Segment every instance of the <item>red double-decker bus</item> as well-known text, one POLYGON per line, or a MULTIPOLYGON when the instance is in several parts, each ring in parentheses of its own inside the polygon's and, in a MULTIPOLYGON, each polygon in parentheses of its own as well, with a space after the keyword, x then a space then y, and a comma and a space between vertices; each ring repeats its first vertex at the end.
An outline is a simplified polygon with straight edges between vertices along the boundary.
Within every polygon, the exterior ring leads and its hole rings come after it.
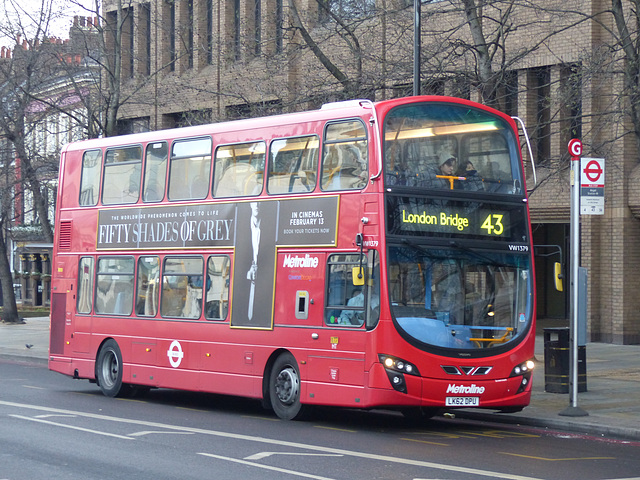
POLYGON ((422 96, 373 103, 366 100, 331 103, 316 111, 84 141, 68 145, 62 153, 56 212, 51 304, 50 370, 96 382, 105 395, 118 396, 152 388, 184 389, 257 398, 283 419, 299 418, 309 405, 398 409, 408 414, 429 415, 442 408, 471 407, 516 411, 529 404, 534 351, 534 275, 529 215, 517 126, 509 116, 475 103, 448 97, 422 96))

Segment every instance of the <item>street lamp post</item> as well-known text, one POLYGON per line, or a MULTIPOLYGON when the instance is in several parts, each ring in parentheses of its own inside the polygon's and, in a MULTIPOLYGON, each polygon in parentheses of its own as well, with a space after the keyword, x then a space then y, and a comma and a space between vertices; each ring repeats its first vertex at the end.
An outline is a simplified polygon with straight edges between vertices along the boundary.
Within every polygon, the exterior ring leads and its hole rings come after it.
POLYGON ((421 38, 420 34, 421 30, 421 0, 414 0, 414 56, 413 89, 413 95, 420 95, 420 67, 421 45, 421 38))

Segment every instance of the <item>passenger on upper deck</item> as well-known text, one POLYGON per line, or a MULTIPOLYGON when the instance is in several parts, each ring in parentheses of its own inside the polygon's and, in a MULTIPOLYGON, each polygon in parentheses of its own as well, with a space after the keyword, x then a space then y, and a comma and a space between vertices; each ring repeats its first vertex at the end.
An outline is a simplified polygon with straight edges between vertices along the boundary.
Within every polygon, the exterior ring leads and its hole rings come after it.
POLYGON ((457 180, 457 187, 469 191, 480 191, 484 190, 483 180, 478 175, 478 173, 471 161, 467 160, 460 163, 456 176, 465 178, 465 180, 457 180))
POLYGON ((427 169, 422 175, 422 181, 420 182, 420 186, 437 189, 451 189, 451 183, 449 178, 442 178, 445 177, 453 177, 456 171, 457 159, 451 155, 447 155, 445 160, 441 162, 437 169, 427 169))

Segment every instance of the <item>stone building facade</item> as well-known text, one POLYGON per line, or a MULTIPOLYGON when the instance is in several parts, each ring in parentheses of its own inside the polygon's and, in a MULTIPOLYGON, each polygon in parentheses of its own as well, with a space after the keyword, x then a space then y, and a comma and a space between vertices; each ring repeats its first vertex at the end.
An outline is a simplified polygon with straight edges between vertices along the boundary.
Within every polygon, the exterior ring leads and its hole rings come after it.
MULTIPOLYGON (((410 94, 413 80, 413 2, 403 0, 275 0, 135 0, 122 12, 122 86, 131 96, 118 113, 122 133, 314 108, 326 101, 357 96, 376 100, 410 94)), ((538 316, 568 322, 568 293, 553 289, 552 263, 559 260, 569 273, 569 221, 570 201, 568 140, 577 136, 585 144, 584 157, 606 158, 605 215, 581 217, 581 265, 589 269, 588 326, 590 340, 623 344, 640 343, 640 296, 635 291, 636 273, 640 271, 640 178, 637 143, 628 116, 622 69, 624 62, 615 34, 615 23, 608 12, 610 0, 547 0, 535 3, 493 2, 496 10, 484 12, 488 49, 495 52, 492 65, 499 86, 495 106, 524 120, 530 136, 537 167, 537 185, 533 185, 531 164, 527 154, 527 172, 531 191, 530 204, 536 249, 538 316)), ((478 79, 480 46, 475 42, 459 0, 444 0, 422 4, 422 92, 462 96, 482 102, 478 79)), ((115 26, 118 14, 115 1, 104 2, 106 26, 115 26)))

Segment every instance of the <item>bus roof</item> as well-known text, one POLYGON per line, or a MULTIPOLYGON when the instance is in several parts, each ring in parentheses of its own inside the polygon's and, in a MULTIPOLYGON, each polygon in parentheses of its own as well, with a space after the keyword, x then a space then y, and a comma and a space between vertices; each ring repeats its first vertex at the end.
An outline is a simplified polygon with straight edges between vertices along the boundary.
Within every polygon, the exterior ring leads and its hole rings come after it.
MULTIPOLYGON (((477 103, 455 97, 439 96, 413 96, 375 102, 365 99, 350 100, 326 103, 320 109, 307 111, 244 119, 227 121, 202 125, 166 129, 79 141, 70 143, 64 146, 63 152, 75 150, 83 150, 108 147, 115 145, 129 145, 177 138, 194 137, 219 133, 253 130, 269 127, 284 126, 297 123, 317 121, 321 122, 340 118, 361 117, 375 108, 377 112, 385 113, 395 106, 417 102, 443 102, 460 104, 478 107, 477 103)), ((483 107, 496 114, 505 115, 488 107, 483 107)))

